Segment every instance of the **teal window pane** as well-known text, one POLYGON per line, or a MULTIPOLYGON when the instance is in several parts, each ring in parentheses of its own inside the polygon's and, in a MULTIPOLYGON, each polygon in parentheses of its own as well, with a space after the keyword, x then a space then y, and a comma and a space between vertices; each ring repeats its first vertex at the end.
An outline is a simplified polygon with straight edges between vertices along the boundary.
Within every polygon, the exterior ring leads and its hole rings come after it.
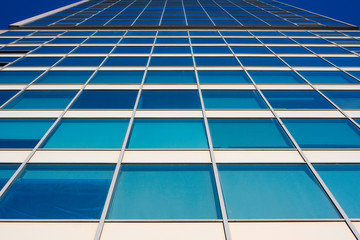
POLYGON ((262 109, 267 108, 266 104, 262 99, 260 95, 257 91, 231 91, 207 90, 203 90, 202 93, 205 105, 205 108, 210 109, 262 109))
POLYGON ((208 147, 204 124, 202 119, 135 119, 133 127, 128 144, 128 148, 133 149, 179 149, 209 148, 208 147))
POLYGON ((350 218, 360 218, 360 185, 358 184, 360 181, 360 165, 356 164, 344 164, 342 165, 315 165, 315 168, 327 186, 350 218))
POLYGON ((275 119, 208 119, 210 129, 212 137, 214 148, 292 148, 293 146, 280 125, 275 119))
POLYGON ((146 84, 196 84, 196 80, 195 75, 193 71, 148 71, 146 76, 145 83, 146 84))
POLYGON ((4 90, 6 91, 1 90, 0 93, 0 106, 2 105, 17 93, 17 91, 8 91, 4 90))
POLYGON ((244 71, 198 71, 199 82, 202 84, 247 84, 251 83, 250 79, 247 76, 244 71))
POLYGON ((63 119, 58 125, 42 146, 43 148, 64 149, 116 149, 121 148, 123 140, 128 124, 128 119, 63 119))
POLYGON ((307 165, 283 165, 273 164, 271 165, 219 165, 218 168, 228 215, 229 219, 310 219, 341 218, 335 208, 306 166, 307 165))
POLYGON ((0 200, 0 219, 99 219, 102 211, 110 184, 114 169, 114 165, 58 165, 32 164, 27 166, 21 174, 15 181, 10 188, 0 200))
POLYGON ((221 215, 219 209, 214 178, 210 165, 123 165, 121 170, 107 218, 112 219, 219 219, 221 215))
POLYGON ((15 164, 1 164, 0 167, 0 189, 2 189, 15 172, 18 169, 19 165, 15 164))
POLYGON ((49 91, 35 90, 33 91, 25 91, 23 92, 4 107, 6 109, 64 109, 68 105, 75 95, 76 95, 77 91, 49 91))
POLYGON ((98 71, 95 76, 91 79, 90 84, 140 84, 142 80, 144 73, 143 71, 98 71))
POLYGON ((306 82, 294 72, 290 71, 249 71, 249 73, 253 80, 258 84, 305 84, 306 82))
POLYGON ((310 83, 315 84, 355 84, 360 83, 360 82, 348 75, 343 72, 318 72, 314 71, 316 72, 298 72, 307 79, 310 83))
POLYGON ((299 145, 303 148, 360 148, 360 130, 348 120, 344 119, 284 119, 283 121, 288 129, 299 145))
POLYGON ((32 148, 36 146, 36 145, 53 123, 53 119, 0 119, 0 148, 32 148))
POLYGON ((40 78, 34 83, 39 84, 83 84, 89 79, 93 72, 91 71, 49 71, 40 78))
POLYGON ((332 101, 338 106, 343 109, 360 109, 360 91, 323 91, 324 94, 332 101))

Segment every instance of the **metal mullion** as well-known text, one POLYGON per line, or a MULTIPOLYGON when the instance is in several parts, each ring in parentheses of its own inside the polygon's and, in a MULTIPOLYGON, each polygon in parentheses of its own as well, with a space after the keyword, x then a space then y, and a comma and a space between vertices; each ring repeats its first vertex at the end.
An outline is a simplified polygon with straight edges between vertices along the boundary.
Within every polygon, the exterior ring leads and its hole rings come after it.
POLYGON ((199 1, 200 0, 196 0, 202 9, 213 24, 213 26, 217 26, 216 25, 210 16, 202 5, 199 1))
POLYGON ((140 99, 145 80, 146 75, 149 67, 151 58, 154 48, 158 32, 157 30, 153 43, 152 48, 150 52, 146 67, 143 76, 139 89, 138 93, 130 119, 128 125, 124 138, 123 143, 121 149, 120 155, 116 164, 114 172, 103 209, 95 236, 94 240, 100 240, 104 225, 105 221, 110 205, 118 178, 120 171, 128 140, 129 139, 135 117, 136 112, 140 99))
POLYGON ((159 22, 158 26, 162 26, 161 25, 165 11, 167 4, 168 0, 165 0, 165 2, 161 16, 159 22))
POLYGON ((105 26, 114 19, 122 13, 127 9, 133 4, 137 1, 135 0, 134 1, 129 4, 129 5, 124 8, 118 13, 115 15, 104 24, 103 26, 105 26))
POLYGON ((206 133, 208 141, 210 155, 213 173, 214 173, 214 178, 217 192, 217 196, 219 201, 220 209, 222 217, 222 221, 226 240, 231 240, 231 236, 228 219, 226 209, 224 198, 222 191, 220 179, 216 161, 215 160, 215 156, 213 146, 211 135, 206 113, 205 106, 200 85, 198 74, 192 47, 191 38, 188 30, 188 35, 190 46, 193 63, 197 86, 200 99, 201 106, 206 133))
POLYGON ((212 1, 224 11, 232 18, 242 26, 244 25, 239 21, 230 13, 220 5, 214 0, 210 0, 212 1))
POLYGON ((135 23, 143 13, 153 0, 150 0, 140 13, 138 15, 135 19, 130 26, 133 26, 135 23))
POLYGON ((181 0, 181 2, 183 10, 185 21, 187 27, 188 25, 188 24, 186 12, 183 0, 181 0))

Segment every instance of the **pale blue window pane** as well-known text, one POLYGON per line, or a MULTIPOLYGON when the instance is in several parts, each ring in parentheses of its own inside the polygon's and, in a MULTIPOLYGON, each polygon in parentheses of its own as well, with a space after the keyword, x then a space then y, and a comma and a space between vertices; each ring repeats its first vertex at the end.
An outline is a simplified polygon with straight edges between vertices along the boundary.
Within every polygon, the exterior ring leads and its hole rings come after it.
POLYGON ((109 57, 106 61, 103 66, 146 66, 148 59, 148 57, 109 57))
POLYGON ((121 148, 123 140, 129 121, 126 119, 63 119, 58 125, 42 146, 45 150, 49 148, 56 149, 117 149, 121 148))
POLYGON ((0 189, 2 189, 7 182, 12 176, 15 172, 19 166, 20 165, 14 164, 1 164, 0 167, 0 189))
POLYGON ((213 141, 214 148, 292 148, 293 146, 278 122, 274 119, 208 119, 208 120, 213 141))
POLYGON ((193 61, 191 57, 152 57, 150 62, 150 66, 193 66, 193 61))
POLYGON ((231 57, 195 57, 195 61, 197 66, 240 66, 240 65, 236 59, 237 58, 231 57))
POLYGON ((148 84, 195 84, 196 80, 195 75, 193 71, 148 71, 146 76, 145 83, 148 84))
POLYGON ((90 77, 93 73, 92 71, 49 71, 40 78, 34 83, 39 84, 84 84, 90 77))
POLYGON ((203 84, 247 84, 251 83, 250 79, 247 76, 244 71, 198 71, 198 75, 200 83, 203 84))
POLYGON ((20 176, 16 180, 0 201, 0 218, 5 219, 99 219, 102 211, 110 184, 114 169, 114 165, 59 165, 32 164, 27 166, 20 176))
POLYGON ((302 67, 300 66, 307 67, 330 67, 331 65, 324 60, 320 59, 322 58, 314 57, 282 57, 283 60, 293 67, 302 67))
POLYGON ((350 58, 344 58, 338 57, 340 58, 331 57, 333 58, 328 57, 327 60, 331 62, 337 66, 342 67, 360 67, 360 57, 350 58))
POLYGON ((98 71, 95 76, 91 79, 90 83, 93 84, 140 84, 142 80, 144 73, 143 71, 98 71))
POLYGON ((67 57, 64 59, 56 65, 57 67, 60 66, 89 66, 96 67, 100 65, 104 59, 104 57, 67 57))
POLYGON ((1 90, 0 93, 0 106, 2 105, 17 93, 19 91, 11 91, 1 90))
POLYGON ((41 90, 37 91, 35 90, 33 91, 24 91, 18 96, 5 106, 5 109, 64 109, 68 105, 78 91, 55 91, 57 90, 49 91, 41 90))
POLYGON ((290 71, 249 71, 249 73, 253 80, 258 84, 305 84, 306 82, 294 72, 290 71))
POLYGON ((76 47, 74 46, 55 46, 57 47, 51 46, 44 46, 38 49, 31 53, 42 54, 51 54, 49 53, 56 54, 66 54, 68 53, 76 47))
POLYGON ((128 148, 133 149, 185 149, 204 148, 208 148, 206 134, 204 124, 202 119, 135 119, 131 135, 128 144, 128 148))
POLYGON ((233 53, 242 54, 271 54, 271 53, 266 47, 258 46, 231 46, 231 49, 235 52, 233 53))
POLYGON ((358 184, 360 181, 360 165, 356 164, 344 164, 342 165, 315 165, 315 168, 327 186, 350 218, 360 218, 360 185, 358 184))
POLYGON ((229 219, 311 219, 340 218, 340 216, 331 202, 310 172, 306 165, 282 165, 275 164, 271 165, 219 165, 218 168, 228 215, 229 219))
POLYGON ((270 46, 269 48, 277 54, 311 54, 311 52, 302 47, 298 46, 290 47, 286 47, 280 46, 282 47, 274 46, 270 46))
POLYGON ((307 79, 310 83, 315 84, 356 84, 360 83, 360 82, 353 78, 343 72, 338 71, 340 72, 298 72, 307 79))
POLYGON ((152 47, 150 46, 117 46, 113 52, 114 53, 125 53, 123 54, 134 53, 145 54, 150 53, 152 47))
POLYGON ((282 61, 275 57, 238 57, 238 58, 244 66, 285 66, 285 65, 282 61))
POLYGON ((54 57, 25 57, 10 65, 13 66, 24 66, 22 67, 28 66, 26 67, 37 66, 41 67, 44 66, 51 66, 61 59, 62 58, 54 57))
POLYGON ((324 94, 332 101, 338 106, 343 109, 360 109, 360 91, 323 91, 324 94))
POLYGON ((225 91, 215 90, 217 91, 209 90, 203 90, 202 93, 205 105, 205 108, 210 109, 262 109, 267 108, 265 103, 262 99, 260 95, 257 91, 225 91))
POLYGON ((299 145, 303 148, 360 148, 360 130, 348 120, 344 119, 282 119, 288 129, 299 145))
POLYGON ((123 165, 121 170, 107 218, 112 219, 219 219, 221 215, 216 194, 216 188, 212 171, 210 165, 123 165))
POLYGON ((36 145, 53 123, 53 119, 0 119, 0 148, 32 148, 36 146, 36 145))
POLYGON ((190 47, 188 46, 155 46, 154 49, 153 53, 186 53, 191 53, 190 47))

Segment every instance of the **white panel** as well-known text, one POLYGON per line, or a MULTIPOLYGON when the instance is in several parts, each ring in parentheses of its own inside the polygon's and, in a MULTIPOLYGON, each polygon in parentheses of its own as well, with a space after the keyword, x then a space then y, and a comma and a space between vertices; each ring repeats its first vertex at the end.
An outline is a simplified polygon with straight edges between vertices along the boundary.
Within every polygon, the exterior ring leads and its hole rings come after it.
POLYGON ((333 118, 344 118, 344 115, 340 112, 335 110, 333 111, 320 111, 322 110, 316 111, 318 110, 310 111, 303 111, 299 110, 301 111, 276 111, 279 117, 288 118, 333 118))
POLYGON ((70 110, 65 113, 64 118, 129 118, 131 117, 132 111, 85 111, 87 110, 82 111, 70 110))
POLYGON ((175 90, 180 90, 184 89, 186 90, 188 89, 195 90, 197 89, 197 85, 193 84, 183 85, 179 85, 171 84, 167 85, 149 84, 145 84, 143 87, 143 89, 151 89, 156 90, 154 89, 164 90, 168 89, 170 90, 174 89, 175 90))
POLYGON ((120 151, 49 151, 43 150, 45 151, 37 151, 31 159, 30 158, 30 163, 116 163, 120 155, 120 151))
POLYGON ((294 70, 299 71, 332 71, 339 70, 335 67, 293 67, 294 70))
POLYGON ((134 151, 126 150, 124 156, 123 163, 211 163, 210 155, 208 151, 134 151))
POLYGON ((34 84, 36 85, 32 85, 26 90, 79 90, 83 85, 74 84, 72 85, 60 85, 54 84, 34 84))
POLYGON ((207 110, 206 112, 206 116, 209 118, 220 118, 224 117, 229 118, 274 118, 274 117, 271 111, 267 110, 256 110, 250 111, 252 110, 246 111, 247 110, 241 111, 235 111, 237 110, 229 111, 221 111, 211 110, 207 110))
POLYGON ((85 90, 121 90, 138 90, 140 87, 140 85, 132 84, 134 85, 128 84, 130 85, 120 84, 109 84, 105 85, 101 84, 90 84, 85 87, 85 90))
POLYGON ((354 240, 356 239, 345 223, 341 222, 276 222, 272 223, 230 223, 230 228, 232 239, 235 240, 249 239, 254 240, 327 240, 354 240))
POLYGON ((213 71, 211 70, 215 71, 228 70, 226 71, 233 70, 243 70, 241 66, 238 66, 234 67, 197 67, 197 70, 200 70, 213 71))
MULTIPOLYGON (((360 71, 360 67, 341 67, 340 69, 344 70, 345 71, 360 71)), ((355 46, 358 47, 359 47, 359 45, 355 46)))
POLYGON ((285 70, 290 70, 290 68, 288 67, 267 67, 261 66, 263 67, 245 67, 246 70, 250 71, 254 70, 254 71, 258 70, 267 71, 277 70, 281 71, 283 70, 287 71, 285 70))
POLYGON ((287 163, 285 162, 291 163, 295 162, 296 163, 303 163, 303 160, 297 151, 270 151, 266 150, 262 151, 251 150, 227 151, 214 151, 216 163, 287 163))
MULTIPOLYGON (((170 71, 175 70, 173 71, 180 70, 194 70, 194 67, 180 67, 172 66, 170 67, 150 67, 147 69, 151 71, 155 70, 154 71, 158 70, 165 71, 170 71)), ((178 44, 177 45, 178 47, 178 44)))
MULTIPOLYGON (((7 67, 3 70, 12 71, 44 71, 50 68, 51 67, 7 67)), ((19 46, 21 45, 17 45, 15 46, 19 46)))
POLYGON ((0 90, 20 90, 26 87, 28 85, 18 84, 7 85, 5 84, 1 84, 0 86, 0 90))
POLYGON ((320 90, 360 90, 360 86, 355 84, 339 85, 341 84, 335 85, 331 85, 319 84, 315 84, 316 88, 320 90))
POLYGON ((34 111, 10 110, 1 110, 0 113, 0 118, 56 118, 63 112, 61 111, 34 111))
POLYGON ((19 163, 23 162, 30 153, 32 151, 0 151, 0 162, 3 163, 19 163))
POLYGON ((96 67, 78 67, 80 66, 74 67, 56 67, 56 66, 51 68, 52 72, 53 70, 64 71, 90 71, 95 70, 98 68, 96 67))
POLYGON ((137 109, 135 116, 137 118, 160 118, 164 117, 171 118, 202 118, 202 111, 158 111, 138 110, 137 109))
POLYGON ((206 89, 213 90, 211 89, 229 90, 255 90, 255 89, 254 85, 248 84, 239 84, 235 85, 229 84, 224 85, 210 84, 201 84, 201 89, 204 90, 208 90, 206 89))
POLYGON ((258 87, 262 90, 297 90, 310 90, 314 89, 309 85, 305 84, 287 84, 289 85, 284 84, 280 85, 272 84, 267 85, 265 84, 258 84, 258 87))
POLYGON ((117 239, 136 240, 206 240, 225 240, 222 224, 220 223, 105 223, 104 228, 102 234, 101 240, 113 240, 117 239))
POLYGON ((360 151, 353 150, 355 151, 303 151, 308 160, 315 163, 360 163, 360 151))
POLYGON ((352 110, 345 110, 347 111, 343 111, 351 117, 354 118, 360 118, 360 111, 352 110))
POLYGON ((360 231, 360 222, 352 222, 355 227, 356 228, 359 233, 360 231))

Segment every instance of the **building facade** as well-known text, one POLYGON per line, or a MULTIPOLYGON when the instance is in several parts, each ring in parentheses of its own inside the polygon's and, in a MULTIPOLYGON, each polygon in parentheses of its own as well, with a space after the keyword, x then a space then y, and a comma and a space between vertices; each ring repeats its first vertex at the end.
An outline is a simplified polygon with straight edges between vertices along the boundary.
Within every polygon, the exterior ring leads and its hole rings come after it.
POLYGON ((204 239, 208 240, 257 239, 360 240, 360 33, 355 26, 272 0, 85 0, 11 25, 0 36, 0 225, 1 239, 52 239, 100 240, 120 239, 133 240, 204 239))

